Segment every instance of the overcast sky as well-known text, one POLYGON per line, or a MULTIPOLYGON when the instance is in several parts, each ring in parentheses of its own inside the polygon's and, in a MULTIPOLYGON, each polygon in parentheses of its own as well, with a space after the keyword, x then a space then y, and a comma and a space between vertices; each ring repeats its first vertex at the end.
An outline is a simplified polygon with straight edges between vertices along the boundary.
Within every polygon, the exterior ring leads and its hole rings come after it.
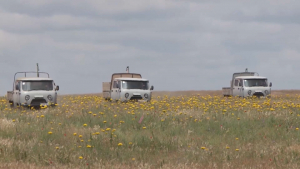
POLYGON ((300 89, 300 73, 300 0, 250 0, 246 1, 234 0, 87 0, 0 0, 0 6, 0 87, 0 95, 5 95, 7 90, 12 90, 13 76, 16 71, 35 71, 37 62, 40 66, 40 71, 49 72, 51 76, 60 87, 60 94, 93 93, 100 93, 102 89, 102 81, 109 81, 112 73, 125 72, 127 66, 130 66, 130 72, 141 73, 143 77, 149 79, 156 91, 169 90, 219 90, 223 87, 228 86, 233 72, 243 71, 247 68, 269 78, 273 85, 273 89, 300 89))

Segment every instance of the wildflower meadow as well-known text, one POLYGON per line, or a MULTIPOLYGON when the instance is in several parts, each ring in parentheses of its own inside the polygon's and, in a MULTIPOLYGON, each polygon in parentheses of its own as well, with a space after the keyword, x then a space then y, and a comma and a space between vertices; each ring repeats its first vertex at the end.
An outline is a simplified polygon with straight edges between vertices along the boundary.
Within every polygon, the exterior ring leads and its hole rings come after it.
POLYGON ((106 101, 99 95, 78 95, 60 96, 57 107, 43 107, 39 109, 21 108, 11 108, 5 97, 0 98, 0 168, 125 168, 299 168, 300 160, 300 94, 281 94, 275 95, 270 98, 250 98, 224 97, 220 95, 188 93, 174 96, 161 94, 153 95, 151 102, 129 102, 125 103, 106 101))

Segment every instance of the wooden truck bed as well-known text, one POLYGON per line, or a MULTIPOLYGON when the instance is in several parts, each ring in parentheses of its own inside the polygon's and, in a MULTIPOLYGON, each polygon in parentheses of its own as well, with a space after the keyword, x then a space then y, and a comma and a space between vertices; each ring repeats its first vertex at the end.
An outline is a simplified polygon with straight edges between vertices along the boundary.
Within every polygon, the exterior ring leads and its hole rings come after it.
POLYGON ((232 94, 232 92, 231 87, 224 87, 223 86, 222 91, 223 96, 231 96, 232 94))
POLYGON ((11 91, 8 91, 7 93, 7 97, 8 101, 13 101, 13 93, 15 92, 11 91))
POLYGON ((102 85, 102 93, 104 98, 106 99, 110 99, 111 95, 110 97, 110 82, 103 82, 102 85))

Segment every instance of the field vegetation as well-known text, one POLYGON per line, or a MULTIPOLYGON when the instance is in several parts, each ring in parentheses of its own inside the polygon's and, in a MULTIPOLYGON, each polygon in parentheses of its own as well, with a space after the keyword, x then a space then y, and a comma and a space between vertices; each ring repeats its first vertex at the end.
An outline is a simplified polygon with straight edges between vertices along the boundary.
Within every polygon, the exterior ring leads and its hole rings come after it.
POLYGON ((151 102, 142 103, 138 102, 123 103, 106 101, 99 95, 76 95, 60 96, 57 107, 42 107, 38 110, 26 108, 18 108, 12 109, 4 97, 0 98, 0 168, 299 168, 300 162, 300 96, 298 91, 274 91, 271 99, 245 98, 223 98, 219 91, 205 92, 189 91, 191 92, 155 92, 151 102))

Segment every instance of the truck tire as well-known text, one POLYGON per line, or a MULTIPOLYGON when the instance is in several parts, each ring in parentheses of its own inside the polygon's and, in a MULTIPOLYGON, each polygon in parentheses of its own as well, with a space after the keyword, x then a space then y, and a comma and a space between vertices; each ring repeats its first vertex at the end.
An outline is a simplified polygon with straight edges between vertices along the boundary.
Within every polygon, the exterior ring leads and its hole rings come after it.
POLYGON ((12 101, 12 105, 10 105, 14 108, 17 108, 17 103, 13 102, 12 101))
POLYGON ((14 108, 14 102, 9 102, 10 106, 10 108, 14 108))

